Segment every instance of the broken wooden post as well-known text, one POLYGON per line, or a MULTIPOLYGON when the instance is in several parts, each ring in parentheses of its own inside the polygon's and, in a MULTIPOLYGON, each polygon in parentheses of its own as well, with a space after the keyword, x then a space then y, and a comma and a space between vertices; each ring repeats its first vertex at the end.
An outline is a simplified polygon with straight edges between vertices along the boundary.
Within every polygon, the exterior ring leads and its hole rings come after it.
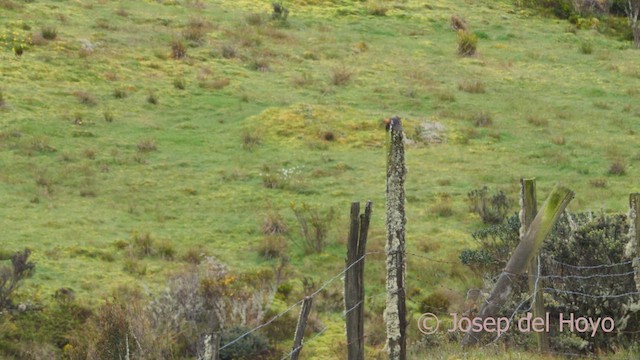
MULTIPOLYGON (((482 319, 495 316, 500 308, 505 302, 509 296, 512 290, 512 278, 522 273, 527 267, 533 258, 538 252, 544 240, 566 207, 573 198, 574 194, 571 190, 563 187, 556 187, 549 196, 543 205, 540 211, 535 217, 525 235, 516 248, 488 298, 483 305, 478 315, 482 319)), ((472 331, 467 332, 464 337, 462 343, 463 347, 476 344, 479 340, 480 336, 483 332, 482 330, 476 333, 472 331)))
POLYGON ((360 202, 353 202, 351 206, 351 223, 347 247, 347 252, 345 282, 345 307, 348 360, 364 360, 364 278, 365 252, 372 207, 371 201, 367 201, 364 214, 359 214, 360 202))
POLYGON ((630 222, 629 241, 625 248, 625 255, 632 260, 632 265, 636 275, 634 277, 637 290, 640 291, 640 215, 640 193, 631 193, 629 199, 629 216, 630 222))
POLYGON ((384 319, 386 327, 388 359, 393 360, 406 360, 406 331, 407 325, 405 295, 405 231, 406 219, 404 206, 405 200, 404 184, 406 175, 404 152, 404 138, 402 125, 399 117, 395 116, 389 120, 387 142, 387 166, 386 199, 387 203, 386 214, 387 242, 385 248, 386 252, 387 282, 386 286, 387 292, 386 307, 384 313, 384 319))
POLYGON ((312 303, 312 297, 308 296, 303 300, 303 302, 296 329, 294 339, 293 347, 291 355, 291 360, 297 360, 302 349, 302 343, 305 329, 310 312, 312 303))
MULTIPOLYGON (((521 208, 519 216, 521 224, 520 231, 520 241, 522 241, 531 224, 537 213, 537 204, 535 184, 535 179, 521 179, 521 183, 520 204, 521 208)), ((538 279, 539 257, 535 256, 529 264, 528 273, 529 274, 528 281, 529 289, 532 295, 533 301, 533 314, 534 318, 544 318, 545 312, 541 280, 538 279)), ((546 353, 549 349, 548 333, 544 332, 534 332, 536 337, 539 351, 546 353)))

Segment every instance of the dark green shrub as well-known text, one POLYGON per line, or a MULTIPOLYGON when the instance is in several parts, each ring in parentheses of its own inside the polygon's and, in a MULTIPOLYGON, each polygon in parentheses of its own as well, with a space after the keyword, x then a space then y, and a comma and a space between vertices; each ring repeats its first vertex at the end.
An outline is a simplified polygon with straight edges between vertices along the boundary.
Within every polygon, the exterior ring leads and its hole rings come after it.
POLYGON ((158 101, 158 96, 153 92, 151 92, 147 97, 147 103, 154 105, 157 105, 159 100, 158 101))
MULTIPOLYGON (((221 350, 219 356, 220 360, 267 360, 272 351, 266 339, 256 333, 252 333, 227 348, 221 350)), ((246 333, 249 329, 245 327, 237 326, 223 331, 221 338, 221 344, 224 344, 246 333)))
POLYGON ((523 6, 538 9, 557 17, 561 19, 567 19, 574 14, 574 10, 572 0, 521 0, 517 2, 523 6))
POLYGON ((287 19, 289 14, 289 10, 283 5, 282 1, 278 1, 280 2, 273 2, 272 5, 273 10, 272 13, 272 19, 277 21, 286 22, 287 19))
POLYGON ((439 292, 434 292, 428 296, 423 299, 420 303, 420 312, 425 313, 427 312, 437 314, 446 313, 450 305, 450 301, 447 296, 439 292))
POLYGON ((469 207, 470 211, 479 215, 484 224, 498 224, 502 222, 510 208, 512 203, 503 191, 499 191, 491 196, 488 192, 488 188, 486 186, 482 188, 473 190, 467 194, 467 199, 469 203, 469 207))
MULTIPOLYGON (((585 213, 574 214, 564 213, 544 242, 540 253, 542 278, 539 286, 545 289, 545 311, 550 313, 551 342, 552 350, 585 354, 592 352, 612 351, 640 341, 640 295, 615 296, 637 292, 632 266, 624 256, 624 249, 628 239, 629 227, 626 215, 613 215, 585 213), (574 332, 568 335, 557 331, 560 314, 588 317, 612 317, 620 335, 612 337, 606 332, 596 331, 593 337, 590 331, 584 333, 574 332)), ((473 234, 474 239, 479 241, 480 248, 476 250, 465 250, 460 255, 461 261, 466 265, 485 271, 485 278, 496 278, 502 271, 519 241, 519 218, 513 215, 504 223, 491 226, 473 234)), ((529 292, 526 276, 512 278, 512 296, 504 311, 509 316, 520 302, 526 305, 529 292)), ((508 340, 515 344, 524 341, 516 335, 508 340)))

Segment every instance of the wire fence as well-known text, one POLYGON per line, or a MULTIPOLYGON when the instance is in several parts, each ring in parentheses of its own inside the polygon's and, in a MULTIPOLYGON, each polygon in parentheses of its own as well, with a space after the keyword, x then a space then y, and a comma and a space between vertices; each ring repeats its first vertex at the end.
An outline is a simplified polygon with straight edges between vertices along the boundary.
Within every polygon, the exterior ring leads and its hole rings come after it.
MULTIPOLYGON (((599 273, 586 275, 574 274, 561 275, 552 273, 542 274, 540 261, 538 267, 538 275, 525 274, 517 275, 526 277, 534 276, 535 280, 532 295, 526 296, 520 300, 515 308, 508 317, 510 324, 518 314, 530 312, 535 304, 535 293, 539 290, 550 293, 559 293, 598 299, 617 299, 627 297, 640 296, 640 291, 629 291, 617 294, 594 294, 578 291, 541 286, 540 281, 545 280, 578 280, 585 281, 596 279, 627 277, 632 277, 640 272, 636 270, 610 273, 599 273)), ((218 350, 222 350, 231 346, 250 335, 268 326, 289 313, 302 304, 304 298, 297 301, 281 312, 275 315, 265 322, 251 329, 234 339, 221 346, 218 350)), ((321 286, 314 290, 307 296, 313 298, 319 295, 332 284, 343 277, 347 271, 357 264, 374 255, 387 254, 382 251, 367 252, 367 253, 323 282, 321 286)), ((607 269, 623 266, 629 266, 640 258, 636 258, 617 263, 583 266, 563 263, 554 259, 546 259, 563 267, 579 271, 589 271, 607 269)), ((311 343, 319 338, 328 330, 330 326, 324 326, 301 345, 284 354, 281 360, 288 359, 305 345, 311 343)), ((409 256, 435 263, 455 265, 462 265, 458 262, 438 259, 434 257, 414 252, 404 252, 409 256)), ((566 352, 550 351, 549 354, 582 358, 593 358, 592 355, 566 352)), ((363 305, 362 300, 350 308, 343 311, 341 315, 344 319, 351 312, 363 305)), ((369 300, 387 295, 386 291, 366 296, 369 300)), ((498 335, 485 346, 491 346, 500 340, 503 334, 498 335)), ((511 277, 516 275, 503 271, 492 279, 494 283, 499 276, 506 275, 511 277)), ((407 300, 411 301, 417 306, 421 306, 420 302, 407 296, 407 300)), ((482 294, 482 289, 470 289, 467 293, 467 298, 470 291, 475 290, 482 294)), ((639 331, 628 331, 625 333, 640 333, 639 331)), ((385 259, 378 258, 373 260, 384 261, 385 259)), ((489 299, 483 299, 486 303, 489 299)), ((370 335, 364 335, 365 339, 370 335)), ((396 291, 406 290, 403 288, 396 291)))

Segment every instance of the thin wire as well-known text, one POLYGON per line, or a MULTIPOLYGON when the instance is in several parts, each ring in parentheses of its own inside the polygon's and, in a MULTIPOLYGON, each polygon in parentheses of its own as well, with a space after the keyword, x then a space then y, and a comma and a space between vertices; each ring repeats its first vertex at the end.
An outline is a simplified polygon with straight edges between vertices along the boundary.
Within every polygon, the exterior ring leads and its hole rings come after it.
POLYGON ((603 299, 617 298, 636 295, 640 295, 640 291, 634 292, 630 292, 622 294, 610 295, 595 295, 586 293, 570 291, 568 290, 560 290, 552 288, 542 288, 542 290, 555 291, 553 292, 562 293, 584 296, 587 297, 603 299))
MULTIPOLYGON (((223 346, 218 349, 221 350, 235 343, 254 332, 270 324, 290 311, 296 306, 300 304, 304 301, 304 297, 297 302, 281 313, 274 316, 271 320, 252 329, 246 332, 223 346)), ((316 296, 320 292, 323 290, 334 281, 339 278, 347 271, 366 257, 369 253, 365 253, 365 254, 351 264, 339 273, 326 282, 318 289, 308 296, 312 298, 316 296)))
MULTIPOLYGON (((603 278, 610 277, 627 276, 635 274, 640 273, 640 269, 639 271, 631 271, 623 273, 605 274, 597 274, 584 276, 580 275, 568 275, 564 276, 558 275, 547 275, 539 276, 536 278, 551 279, 582 279, 603 278)), ((531 277, 532 275, 528 275, 531 277)))
POLYGON ((271 319, 269 321, 254 328, 241 335, 218 349, 222 350, 231 345, 237 342, 243 338, 260 329, 270 324, 284 315, 290 311, 295 307, 301 303, 304 299, 297 302, 284 311, 276 315, 271 319))
POLYGON ((345 311, 343 311, 343 316, 345 316, 351 312, 351 311, 355 309, 363 303, 362 299, 361 301, 360 301, 352 307, 349 309, 345 311))
POLYGON ((637 260, 640 260, 640 256, 623 262, 612 264, 606 264, 591 266, 580 266, 568 264, 558 261, 552 258, 550 260, 554 262, 563 266, 578 269, 592 269, 605 268, 619 266, 629 264, 637 260))

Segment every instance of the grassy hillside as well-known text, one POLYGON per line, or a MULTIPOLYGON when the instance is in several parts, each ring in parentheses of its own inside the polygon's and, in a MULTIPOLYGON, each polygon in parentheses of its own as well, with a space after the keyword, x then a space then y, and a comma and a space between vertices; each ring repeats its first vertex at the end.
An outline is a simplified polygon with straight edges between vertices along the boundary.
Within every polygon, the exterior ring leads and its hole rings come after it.
MULTIPOLYGON (((628 43, 609 38, 592 29, 577 30, 565 21, 545 18, 504 1, 299 1, 285 2, 290 11, 287 22, 271 20, 271 1, 37 1, 0 0, 0 230, 4 254, 30 247, 38 269, 19 291, 19 299, 47 303, 56 288, 71 287, 78 298, 94 307, 121 284, 143 284, 153 291, 164 287, 165 278, 202 254, 214 256, 239 273, 252 273, 276 264, 258 254, 265 241, 262 227, 266 213, 280 212, 291 232, 280 251, 291 259, 289 282, 299 292, 303 275, 320 284, 341 270, 344 264, 344 241, 350 201, 371 199, 375 204, 369 249, 382 252, 384 245, 385 134, 381 119, 396 114, 404 118, 407 135, 414 140, 407 148, 407 238, 409 251, 441 262, 410 255, 407 275, 413 298, 419 300, 436 291, 447 292, 453 303, 460 304, 467 289, 481 284, 478 276, 457 263, 459 250, 476 246, 468 233, 481 227, 481 219, 467 211, 466 193, 485 185, 515 197, 519 177, 537 177, 539 194, 546 194, 559 181, 577 192, 571 210, 626 211, 627 194, 637 190, 639 152, 635 144, 640 113, 639 55, 628 43), (300 238, 291 203, 336 211, 326 252, 306 256, 294 240, 300 238), (479 39, 477 57, 464 58, 457 55, 456 35, 448 23, 453 13, 465 18, 479 39), (423 123, 437 123, 442 144, 420 141, 417 133, 423 123), (140 256, 140 247, 149 236, 153 243, 151 256, 140 256)), ((340 316, 329 312, 321 317, 331 327, 306 349, 308 358, 321 358, 343 338, 340 316)), ((368 290, 373 296, 383 291, 383 260, 379 256, 367 264, 368 290)), ((371 310, 384 306, 384 295, 371 299, 371 310)))

